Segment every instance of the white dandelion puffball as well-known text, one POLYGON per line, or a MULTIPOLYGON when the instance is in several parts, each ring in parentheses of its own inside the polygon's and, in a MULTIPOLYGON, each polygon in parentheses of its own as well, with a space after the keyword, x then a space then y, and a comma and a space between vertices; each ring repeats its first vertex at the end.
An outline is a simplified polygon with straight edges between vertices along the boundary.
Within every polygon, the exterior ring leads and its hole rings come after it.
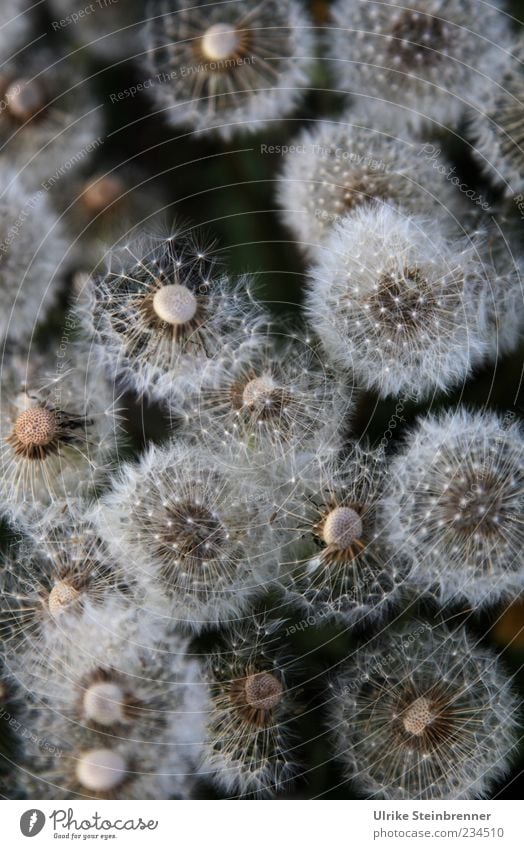
POLYGON ((151 92, 169 122, 174 126, 186 125, 198 132, 212 131, 227 141, 238 132, 257 131, 290 114, 298 104, 302 91, 308 84, 308 74, 313 55, 312 25, 302 5, 294 0, 235 0, 211 5, 198 0, 189 7, 180 1, 150 0, 148 7, 149 23, 145 39, 148 52, 147 68, 151 76, 151 92))
POLYGON ((455 217, 460 211, 462 198, 434 167, 428 155, 429 146, 414 137, 399 138, 358 125, 349 114, 345 122, 320 121, 312 130, 306 129, 294 141, 293 150, 288 153, 277 184, 277 195, 284 222, 305 252, 314 255, 316 246, 324 242, 336 223, 367 205, 397 207, 408 213, 432 216, 449 227, 456 227, 455 217))
POLYGON ((474 241, 448 239, 425 219, 404 216, 395 210, 383 207, 379 209, 364 209, 339 224, 318 254, 318 261, 310 273, 311 281, 306 304, 309 323, 332 361, 352 371, 357 381, 384 396, 405 393, 409 396, 425 396, 437 390, 445 390, 466 377, 474 366, 482 362, 489 349, 487 312, 485 305, 489 270, 482 261, 474 241))
POLYGON ((475 606, 510 598, 524 590, 522 505, 524 496, 524 440, 519 424, 510 416, 504 419, 493 413, 477 413, 460 410, 422 419, 392 464, 383 506, 389 545, 412 561, 413 567, 410 580, 421 590, 435 589, 441 601, 465 600, 475 606))
POLYGON ((336 754, 357 791, 367 798, 401 800, 428 799, 472 799, 486 795, 492 785, 507 773, 511 753, 516 743, 517 701, 495 655, 479 647, 462 631, 433 630, 425 623, 415 621, 401 629, 393 628, 382 632, 379 639, 357 650, 332 684, 330 714, 336 754))
POLYGON ((162 448, 150 447, 138 464, 124 466, 114 481, 112 491, 103 497, 95 512, 95 521, 112 554, 143 590, 144 606, 178 621, 181 626, 198 631, 210 623, 222 623, 241 614, 258 588, 260 574, 272 560, 274 542, 270 523, 272 503, 263 490, 227 470, 226 466, 201 446, 188 446, 180 441, 162 448))
POLYGON ((448 126, 458 122, 475 88, 482 84, 485 75, 494 75, 504 60, 504 52, 510 40, 508 19, 496 3, 484 5, 480 16, 476 0, 412 0, 407 7, 401 0, 392 0, 387 5, 376 0, 337 0, 332 10, 332 23, 328 31, 333 73, 343 90, 366 98, 366 109, 392 124, 417 128, 429 121, 448 126))
MULTIPOLYGON (((194 786, 205 737, 205 728, 208 711, 208 689, 200 665, 188 652, 188 640, 155 624, 152 631, 144 624, 144 612, 110 597, 96 607, 85 607, 78 616, 67 620, 67 638, 43 651, 36 662, 38 645, 35 641, 25 646, 13 674, 21 693, 24 687, 30 700, 29 709, 48 740, 53 739, 66 754, 65 760, 51 759, 29 744, 23 754, 32 767, 21 783, 49 791, 44 784, 52 778, 52 769, 57 770, 58 784, 67 791, 88 795, 89 791, 110 792, 113 786, 100 786, 89 767, 91 760, 83 755, 101 744, 136 771, 129 784, 129 792, 138 798, 139 791, 148 795, 143 798, 187 797, 194 786), (139 768, 137 759, 142 750, 146 755, 144 772, 139 768), (28 667, 34 672, 28 680, 28 667)), ((127 770, 115 769, 113 773, 116 788, 127 770)))

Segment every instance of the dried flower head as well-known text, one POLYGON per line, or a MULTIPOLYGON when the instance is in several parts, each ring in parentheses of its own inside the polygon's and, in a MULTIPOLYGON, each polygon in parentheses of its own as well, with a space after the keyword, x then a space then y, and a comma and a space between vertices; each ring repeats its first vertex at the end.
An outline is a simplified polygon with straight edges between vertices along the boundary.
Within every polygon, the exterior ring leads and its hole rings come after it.
POLYGON ((470 131, 474 144, 473 151, 486 174, 497 184, 504 187, 508 196, 517 194, 524 189, 524 155, 522 144, 524 125, 524 52, 521 45, 517 43, 513 53, 508 55, 507 60, 497 79, 487 78, 478 96, 478 101, 471 110, 470 119, 470 131))
POLYGON ((22 342, 30 337, 39 321, 52 304, 61 272, 61 266, 67 247, 61 228, 44 195, 30 195, 11 169, 3 167, 0 171, 0 341, 8 336, 22 342))
POLYGON ((152 93, 172 125, 187 125, 198 131, 212 131, 228 141, 237 131, 255 131, 293 111, 308 80, 308 71, 313 53, 311 30, 312 26, 302 6, 294 0, 241 0, 210 5, 200 0, 188 7, 180 1, 149 0, 149 24, 145 39, 149 54, 147 66, 152 78, 152 93))
POLYGON ((322 243, 341 219, 370 204, 400 207, 404 212, 432 216, 449 227, 453 224, 459 208, 460 196, 431 164, 420 141, 409 137, 399 138, 356 124, 348 118, 346 123, 321 122, 316 124, 313 130, 306 130, 297 138, 294 151, 288 153, 278 184, 278 198, 282 211, 283 220, 304 250, 314 255, 316 246, 322 243))
POLYGON ((425 623, 413 623, 403 629, 384 632, 373 643, 358 650, 333 683, 330 710, 336 753, 359 792, 368 797, 383 799, 469 799, 485 795, 491 784, 505 774, 515 741, 517 701, 495 655, 477 646, 463 631, 431 630, 425 623))
POLYGON ((334 617, 352 625, 371 618, 380 620, 399 599, 405 572, 399 561, 386 546, 379 521, 378 508, 383 482, 384 469, 380 456, 353 443, 344 459, 334 457, 321 461, 316 457, 296 468, 289 467, 292 471, 288 486, 280 488, 280 502, 275 511, 275 531, 283 542, 279 578, 291 602, 307 608, 308 613, 321 619, 334 617))
POLYGON ((485 75, 493 75, 504 60, 504 52, 510 37, 507 19, 496 3, 484 6, 480 17, 475 0, 413 0, 407 5, 401 0, 394 0, 386 5, 376 0, 337 0, 332 10, 333 28, 329 30, 331 55, 334 61, 334 72, 345 90, 366 97, 366 107, 389 121, 389 126, 396 122, 400 127, 410 124, 417 128, 428 120, 447 125, 456 123, 463 113, 471 91, 482 83, 485 75), (391 103, 402 108, 391 109, 391 103))
POLYGON ((489 349, 484 303, 488 285, 486 268, 473 241, 448 240, 433 226, 429 234, 426 219, 404 217, 394 210, 383 207, 379 209, 364 209, 339 224, 318 254, 318 263, 311 271, 311 283, 307 304, 309 322, 332 360, 351 370, 364 385, 384 395, 426 395, 437 389, 445 390, 468 375, 472 367, 482 361, 489 349))
POLYGON ((253 484, 227 472, 226 465, 200 446, 189 447, 180 442, 160 448, 151 447, 137 465, 126 465, 114 482, 113 490, 102 499, 96 511, 96 522, 113 555, 142 588, 144 605, 194 630, 200 630, 209 623, 224 623, 242 612, 259 584, 258 574, 272 556, 273 542, 269 520, 272 509, 265 494, 253 484))
POLYGON ((166 239, 140 239, 111 253, 106 272, 92 281, 86 307, 82 307, 86 323, 94 337, 95 352, 107 370, 137 392, 167 402, 192 382, 194 368, 200 368, 221 349, 224 337, 240 341, 250 336, 263 316, 250 297, 246 280, 241 280, 235 289, 216 271, 216 260, 212 251, 197 245, 192 237, 186 234, 174 234, 166 239))
POLYGON ((53 504, 58 512, 67 503, 72 504, 89 495, 103 480, 120 443, 120 426, 111 389, 92 368, 86 349, 81 345, 69 355, 56 360, 34 356, 29 362, 13 358, 5 363, 2 376, 0 428, 0 491, 3 512, 16 522, 27 524, 39 521, 44 510, 53 504))
POLYGON ((22 54, 11 62, 3 65, 0 74, 0 143, 3 153, 8 156, 10 165, 30 190, 47 191, 59 182, 79 159, 85 161, 90 153, 101 143, 102 120, 99 107, 92 101, 89 89, 81 74, 71 73, 71 64, 49 51, 34 49, 22 54))
POLYGON ((348 425, 354 393, 324 367, 317 343, 297 333, 289 338, 259 334, 251 337, 250 341, 237 347, 225 346, 222 351, 195 380, 195 391, 189 392, 184 404, 178 398, 176 412, 182 413, 186 432, 205 444, 211 451, 229 456, 231 465, 236 462, 245 465, 248 454, 251 469, 282 461, 284 455, 320 445, 325 453, 334 445, 338 445, 343 427, 348 425))
POLYGON ((524 572, 521 559, 524 542, 522 511, 524 495, 524 445, 522 432, 513 416, 503 420, 494 413, 474 413, 461 410, 424 418, 409 438, 403 451, 394 459, 384 500, 384 513, 387 518, 386 532, 391 546, 413 561, 412 581, 421 589, 435 588, 441 601, 466 600, 474 606, 512 596, 524 590, 524 572))
POLYGON ((250 796, 271 796, 283 788, 295 771, 290 735, 290 724, 297 710, 296 694, 289 682, 290 670, 276 648, 276 640, 272 633, 274 628, 255 618, 245 625, 237 628, 227 634, 223 648, 208 658, 207 675, 210 691, 210 707, 208 721, 207 741, 204 748, 203 773, 209 773, 226 794, 243 797, 250 796))

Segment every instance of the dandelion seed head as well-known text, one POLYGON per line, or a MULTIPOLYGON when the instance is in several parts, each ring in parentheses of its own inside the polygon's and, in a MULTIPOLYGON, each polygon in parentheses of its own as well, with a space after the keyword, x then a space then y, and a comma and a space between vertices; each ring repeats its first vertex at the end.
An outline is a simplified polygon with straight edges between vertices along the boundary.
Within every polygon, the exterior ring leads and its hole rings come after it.
POLYGON ((123 756, 119 753, 106 748, 88 750, 80 756, 76 768, 77 779, 82 786, 91 792, 104 793, 115 790, 125 779, 128 772, 128 768, 123 756))
POLYGON ((167 77, 162 85, 153 86, 151 93, 161 106, 168 122, 190 126, 198 133, 205 132, 216 134, 227 140, 239 132, 251 132, 292 112, 301 96, 301 90, 307 82, 312 52, 312 43, 309 20, 302 7, 293 0, 267 0, 263 4, 249 0, 212 6, 199 1, 189 8, 180 3, 157 0, 150 3, 150 16, 145 38, 147 52, 146 65, 151 75, 167 77), (188 69, 190 73, 171 74, 173 67, 188 69))
POLYGON ((22 123, 30 120, 40 112, 46 106, 46 99, 45 92, 41 84, 38 80, 32 80, 18 79, 10 83, 6 90, 4 95, 10 114, 15 118, 22 123))
POLYGON ((83 697, 83 711, 86 718, 93 721, 102 726, 111 726, 123 722, 125 718, 125 713, 123 709, 125 694, 121 687, 115 682, 102 680, 91 684, 86 690, 83 697))
POLYGON ((155 294, 153 300, 153 308, 160 319, 171 325, 184 325, 191 321, 194 317, 198 308, 198 301, 194 294, 186 287, 180 284, 169 284, 159 289, 155 294))
POLYGON ((57 581, 53 586, 48 597, 48 608, 51 615, 55 619, 79 600, 80 594, 79 590, 69 583, 65 581, 57 581))
POLYGON ((420 589, 435 591, 441 601, 466 598, 474 607, 522 590, 523 579, 519 553, 524 543, 520 517, 520 500, 524 493, 524 467, 522 461, 522 434, 516 421, 505 424, 494 413, 473 413, 463 410, 422 418, 394 460, 382 504, 389 544, 412 562, 413 568, 410 578, 420 589))

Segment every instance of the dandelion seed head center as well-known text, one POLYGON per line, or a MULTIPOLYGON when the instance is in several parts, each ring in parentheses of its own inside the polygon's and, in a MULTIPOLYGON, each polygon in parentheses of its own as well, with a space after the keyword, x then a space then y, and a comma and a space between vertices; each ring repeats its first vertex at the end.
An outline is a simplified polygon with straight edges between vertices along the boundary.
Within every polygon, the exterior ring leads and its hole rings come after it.
POLYGON ((123 706, 124 698, 124 693, 119 685, 110 681, 102 681, 91 684, 86 690, 83 697, 83 707, 86 718, 105 726, 110 726, 122 721, 124 718, 123 706))
POLYGON ((58 427, 57 418, 56 413, 52 410, 42 407, 34 407, 26 410, 19 414, 16 420, 14 429, 16 437, 19 443, 26 448, 37 446, 45 446, 50 444, 56 436, 58 427))
POLYGON ((70 584, 65 581, 56 581, 49 594, 48 603, 48 607, 50 614, 54 617, 58 616, 65 609, 78 600, 80 593, 70 584))
POLYGON ((428 323, 435 312, 435 300, 428 282, 425 277, 419 269, 406 267, 402 272, 385 272, 378 281, 378 289, 369 299, 369 306, 373 316, 376 321, 394 331, 401 329, 406 332, 415 331, 422 327, 427 327, 428 323))
POLYGON ((115 789, 123 782, 127 773, 127 767, 124 758, 117 752, 104 748, 89 750, 82 754, 76 765, 76 776, 81 785, 88 790, 96 792, 107 792, 115 789))
POLYGON ((111 176, 104 176, 87 183, 82 193, 81 198, 83 204, 87 211, 93 215, 102 212, 119 199, 122 195, 125 189, 124 184, 118 178, 111 176))
POLYGON ((11 115, 21 122, 26 122, 35 116, 45 105, 44 91, 40 83, 36 80, 29 80, 19 79, 10 84, 5 93, 4 100, 11 115))
POLYGON ((445 511, 447 520, 457 532, 468 534, 476 531, 488 535, 500 533, 501 504, 505 494, 504 489, 494 476, 479 476, 477 477, 467 477, 462 481, 453 481, 446 494, 447 498, 441 500, 441 508, 445 511))
POLYGON ((409 706, 405 712, 402 720, 404 728, 407 733, 418 737, 422 735, 435 718, 431 708, 431 703, 429 699, 425 697, 419 697, 409 706))
POLYGON ((201 43, 201 50, 205 57, 210 61, 219 61, 234 57, 237 51, 241 41, 240 33, 230 24, 217 23, 209 27, 203 35, 201 43))
POLYGON ((161 287, 155 294, 153 300, 153 308, 157 316, 163 321, 171 325, 180 326, 189 323, 194 317, 197 311, 198 305, 197 299, 193 293, 186 287, 180 284, 172 284, 161 287))
POLYGON ((271 710, 278 705, 282 697, 283 689, 282 684, 275 675, 267 672, 251 674, 246 680, 245 685, 245 696, 247 705, 256 710, 271 710))
POLYGON ((353 509, 349 507, 336 507, 327 515, 323 525, 322 534, 324 542, 328 545, 332 545, 341 550, 347 549, 357 540, 362 536, 363 530, 362 520, 358 513, 353 509))

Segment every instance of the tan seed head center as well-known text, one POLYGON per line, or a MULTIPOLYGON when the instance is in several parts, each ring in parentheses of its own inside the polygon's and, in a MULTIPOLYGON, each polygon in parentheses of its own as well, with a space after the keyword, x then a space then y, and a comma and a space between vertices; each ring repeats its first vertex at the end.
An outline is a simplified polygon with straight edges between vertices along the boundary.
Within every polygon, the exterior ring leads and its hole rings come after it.
POLYGON ((127 772, 126 762, 119 753, 108 749, 101 748, 88 750, 81 755, 76 765, 76 776, 81 785, 88 790, 100 793, 112 791, 123 782, 127 772))
POLYGON ((36 115, 45 105, 44 93, 42 87, 37 80, 25 80, 21 79, 13 82, 7 89, 5 93, 4 99, 10 114, 20 122, 24 122, 28 121, 36 115))
POLYGON ((341 550, 347 549, 357 540, 362 536, 363 530, 362 520, 358 513, 353 509, 348 507, 337 507, 330 512, 327 516, 324 523, 322 534, 324 541, 327 545, 332 545, 341 550))

